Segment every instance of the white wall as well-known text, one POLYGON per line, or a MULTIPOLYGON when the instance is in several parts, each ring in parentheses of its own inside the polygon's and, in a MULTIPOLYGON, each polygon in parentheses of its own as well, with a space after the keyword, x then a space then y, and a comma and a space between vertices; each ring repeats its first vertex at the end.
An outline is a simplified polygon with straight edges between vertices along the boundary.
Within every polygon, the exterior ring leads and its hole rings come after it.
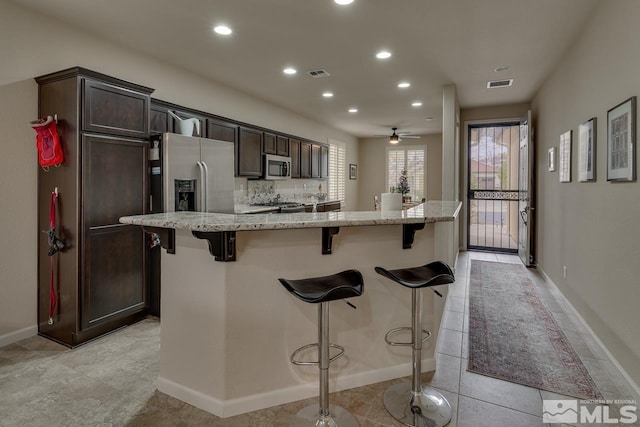
MULTIPOLYGON (((386 170, 386 148, 390 146, 387 138, 360 139, 360 163, 358 167, 358 210, 373 210, 373 196, 390 191, 387 187, 386 170)), ((422 145, 426 147, 426 199, 431 200, 442 200, 442 134, 437 134, 421 135, 421 139, 405 139, 398 146, 422 145)))
POLYGON ((537 232, 537 257, 539 266, 555 283, 636 383, 640 383, 640 246, 640 182, 626 183, 611 183, 606 180, 607 140, 606 111, 631 96, 640 96, 640 26, 640 2, 632 0, 608 0, 599 3, 590 22, 586 23, 582 36, 569 51, 551 76, 546 80, 532 103, 536 136, 538 164, 536 168, 538 187, 537 232), (546 155, 548 148, 558 146, 560 134, 571 128, 576 136, 578 125, 592 117, 597 117, 597 183, 577 183, 577 143, 574 135, 572 158, 572 183, 559 183, 558 172, 547 172, 546 155), (567 266, 567 278, 563 278, 562 267, 567 266))
MULTIPOLYGON (((179 68, 142 55, 125 47, 115 45, 6 1, 0 0, 0 124, 2 128, 2 154, 0 158, 0 175, 2 179, 0 219, 3 243, 0 247, 0 340, 11 340, 11 334, 26 327, 34 328, 36 321, 36 209, 37 169, 34 143, 36 134, 25 124, 37 117, 37 86, 31 78, 77 65, 157 89, 152 96, 160 99, 280 131, 327 143, 330 137, 346 143, 348 161, 357 159, 357 140, 350 135, 310 120, 179 68)), ((355 202, 357 198, 357 187, 351 186, 347 195, 355 202)))

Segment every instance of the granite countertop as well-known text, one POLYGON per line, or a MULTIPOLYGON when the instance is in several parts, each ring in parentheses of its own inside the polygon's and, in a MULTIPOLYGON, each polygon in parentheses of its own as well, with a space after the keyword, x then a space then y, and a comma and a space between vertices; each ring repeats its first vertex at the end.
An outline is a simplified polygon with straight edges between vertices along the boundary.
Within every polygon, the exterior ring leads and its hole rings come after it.
POLYGON ((276 212, 280 209, 278 207, 270 206, 260 206, 254 205, 240 204, 235 206, 235 214, 249 214, 270 213, 276 212))
POLYGON ((457 216, 461 207, 461 203, 452 201, 429 201, 407 210, 386 212, 372 211, 303 213, 277 214, 255 214, 251 215, 190 212, 177 212, 121 217, 121 223, 153 227, 179 229, 208 232, 314 228, 329 227, 384 225, 394 224, 427 223, 453 221, 457 216))

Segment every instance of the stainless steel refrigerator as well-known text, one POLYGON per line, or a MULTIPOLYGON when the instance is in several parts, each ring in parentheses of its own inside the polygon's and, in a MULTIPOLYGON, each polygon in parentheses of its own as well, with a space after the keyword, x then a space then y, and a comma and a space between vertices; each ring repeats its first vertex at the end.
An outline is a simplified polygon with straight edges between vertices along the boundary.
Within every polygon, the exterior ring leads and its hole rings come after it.
POLYGON ((215 212, 220 213, 234 213, 234 144, 230 142, 167 133, 163 135, 162 148, 162 161, 163 207, 165 212, 182 211, 215 212))

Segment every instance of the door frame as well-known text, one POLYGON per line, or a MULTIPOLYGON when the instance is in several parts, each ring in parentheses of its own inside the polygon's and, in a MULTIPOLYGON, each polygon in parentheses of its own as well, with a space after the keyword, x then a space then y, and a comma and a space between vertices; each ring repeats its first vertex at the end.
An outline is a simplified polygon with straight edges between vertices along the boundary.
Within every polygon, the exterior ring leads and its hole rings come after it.
POLYGON ((467 196, 469 188, 468 177, 469 179, 469 129, 471 126, 495 124, 498 125, 513 123, 519 123, 522 117, 512 117, 508 118, 475 120, 464 121, 463 168, 463 184, 462 193, 465 197, 461 197, 463 205, 461 211, 463 217, 459 227, 465 227, 461 230, 462 239, 461 246, 464 251, 468 250, 468 235, 467 231, 468 227, 468 211, 469 209, 467 196))

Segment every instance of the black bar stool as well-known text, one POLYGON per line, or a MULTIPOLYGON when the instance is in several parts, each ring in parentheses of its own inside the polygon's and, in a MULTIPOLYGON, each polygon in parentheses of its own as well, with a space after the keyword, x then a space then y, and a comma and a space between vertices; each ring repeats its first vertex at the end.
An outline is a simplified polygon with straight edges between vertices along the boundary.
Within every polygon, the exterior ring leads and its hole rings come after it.
MULTIPOLYGON (((385 392, 383 398, 384 405, 390 414, 398 421, 408 426, 421 427, 443 427, 451 421, 451 406, 444 396, 432 388, 421 385, 421 356, 422 344, 431 337, 431 333, 422 329, 422 288, 453 283, 455 279, 452 271, 446 263, 437 261, 420 267, 390 270, 379 267, 374 267, 376 272, 404 286, 412 289, 412 326, 395 328, 386 333, 385 339, 388 344, 394 346, 413 346, 413 357, 412 382, 405 382, 391 386, 385 392), (411 330, 412 342, 395 342, 390 339, 396 332, 411 330)), ((434 290, 437 295, 442 296, 438 291, 434 290)))
POLYGON ((357 419, 344 408, 329 404, 329 364, 344 354, 344 347, 329 343, 329 301, 360 296, 363 292, 364 284, 363 278, 360 272, 356 270, 347 270, 334 275, 296 280, 278 279, 287 290, 302 301, 309 303, 319 303, 318 310, 318 342, 301 347, 293 352, 290 359, 293 364, 300 365, 317 365, 320 371, 319 380, 319 405, 315 404, 304 408, 297 413, 290 423, 290 426, 343 427, 359 426, 357 419), (319 356, 317 362, 310 362, 300 361, 297 357, 302 351, 317 347, 319 356), (330 358, 329 347, 338 349, 338 353, 330 358))

